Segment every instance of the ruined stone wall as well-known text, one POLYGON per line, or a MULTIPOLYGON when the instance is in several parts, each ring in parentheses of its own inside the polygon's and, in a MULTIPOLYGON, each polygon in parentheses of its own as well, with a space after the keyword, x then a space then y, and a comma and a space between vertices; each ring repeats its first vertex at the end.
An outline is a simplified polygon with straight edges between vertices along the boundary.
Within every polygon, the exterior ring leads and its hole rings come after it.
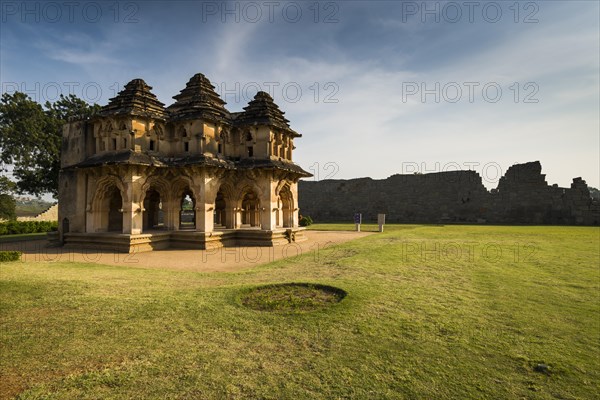
POLYGON ((592 200, 586 183, 580 178, 575 178, 570 188, 561 188, 556 185, 548 186, 539 161, 511 166, 500 180, 498 187, 490 192, 484 187, 480 175, 473 171, 455 171, 418 175, 394 175, 384 180, 365 178, 347 180, 299 181, 299 200, 300 214, 310 216, 317 222, 352 221, 352 215, 356 212, 362 213, 364 222, 375 221, 378 213, 386 213, 386 223, 487 223, 598 225, 600 218, 600 203, 592 200))
POLYGON ((17 220, 20 221, 58 221, 58 204, 54 204, 47 209, 43 212, 34 217, 18 217, 17 220))

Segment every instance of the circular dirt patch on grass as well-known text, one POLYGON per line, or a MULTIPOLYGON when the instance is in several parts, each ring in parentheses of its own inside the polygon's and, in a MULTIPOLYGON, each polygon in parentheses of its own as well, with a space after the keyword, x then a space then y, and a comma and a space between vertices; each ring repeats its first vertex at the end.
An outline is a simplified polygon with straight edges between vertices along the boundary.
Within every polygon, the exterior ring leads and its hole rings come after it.
POLYGON ((280 284, 266 285, 250 289, 241 296, 241 301, 242 305, 255 310, 277 312, 307 312, 321 309, 338 303, 348 294, 341 289, 325 285, 305 283, 287 283, 280 284))

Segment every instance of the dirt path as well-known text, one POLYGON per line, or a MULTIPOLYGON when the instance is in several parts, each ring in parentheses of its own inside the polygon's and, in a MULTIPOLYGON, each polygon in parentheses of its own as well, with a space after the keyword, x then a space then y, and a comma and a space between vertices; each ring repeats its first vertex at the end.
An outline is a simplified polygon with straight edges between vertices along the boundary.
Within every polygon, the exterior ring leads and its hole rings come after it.
POLYGON ((307 241, 280 246, 270 247, 247 247, 225 248, 209 250, 185 250, 175 249, 129 254, 58 248, 46 248, 46 241, 33 241, 29 242, 0 244, 0 250, 18 250, 23 252, 22 261, 28 262, 63 261, 89 262, 102 264, 149 268, 153 268, 203 272, 234 271, 288 257, 292 257, 319 249, 323 249, 336 244, 367 236, 373 233, 365 232, 323 231, 306 231, 307 241))

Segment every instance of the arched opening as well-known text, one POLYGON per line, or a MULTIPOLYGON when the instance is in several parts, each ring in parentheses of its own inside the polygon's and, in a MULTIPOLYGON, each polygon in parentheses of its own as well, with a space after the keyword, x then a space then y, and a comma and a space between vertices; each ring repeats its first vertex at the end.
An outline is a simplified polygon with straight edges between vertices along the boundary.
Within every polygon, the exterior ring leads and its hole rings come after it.
POLYGON ((294 209, 293 196, 289 186, 285 185, 280 192, 280 205, 282 212, 282 225, 285 229, 285 227, 293 227, 293 211, 294 209))
POLYGON ((164 226, 164 213, 162 209, 162 205, 161 198, 159 192, 153 189, 148 190, 144 199, 143 208, 144 209, 143 216, 143 231, 158 229, 162 229, 164 226))
POLYGON ((180 230, 196 230, 195 200, 191 192, 189 191, 184 191, 182 199, 180 205, 180 230))
POLYGON ((123 221, 122 202, 123 204, 121 193, 117 187, 113 187, 107 194, 108 204, 108 222, 107 231, 112 232, 123 232, 123 221))
POLYGON ((241 206, 242 210, 242 218, 241 222, 243 227, 260 227, 260 203, 257 195, 254 192, 250 191, 246 192, 242 198, 242 202, 241 206))
POLYGON ((215 201, 214 214, 214 228, 223 228, 227 226, 226 219, 226 203, 224 195, 222 191, 218 191, 215 201))

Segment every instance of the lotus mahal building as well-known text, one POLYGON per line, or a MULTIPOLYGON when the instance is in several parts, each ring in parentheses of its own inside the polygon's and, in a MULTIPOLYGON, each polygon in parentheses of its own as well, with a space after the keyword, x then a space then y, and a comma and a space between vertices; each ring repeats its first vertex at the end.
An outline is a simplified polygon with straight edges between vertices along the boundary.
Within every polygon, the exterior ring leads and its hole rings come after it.
POLYGON ((203 249, 224 246, 269 246, 303 240, 303 228, 299 228, 298 189, 299 178, 312 176, 293 162, 295 140, 302 136, 290 128, 289 122, 269 94, 259 91, 242 112, 229 112, 209 81, 203 74, 195 74, 175 98, 175 103, 165 108, 142 79, 133 80, 97 114, 87 120, 71 121, 64 126, 59 187, 59 237, 64 246, 83 247, 130 252, 169 248, 203 249))

